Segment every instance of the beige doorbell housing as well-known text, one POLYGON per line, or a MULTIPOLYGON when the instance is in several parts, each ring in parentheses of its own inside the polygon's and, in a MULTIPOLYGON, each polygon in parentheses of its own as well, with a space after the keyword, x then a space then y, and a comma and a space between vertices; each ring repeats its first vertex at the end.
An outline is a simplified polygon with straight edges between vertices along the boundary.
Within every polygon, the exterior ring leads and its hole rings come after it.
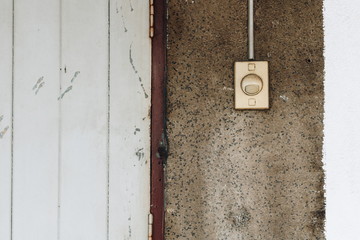
POLYGON ((235 62, 235 109, 269 109, 269 85, 268 66, 268 62, 264 61, 249 61, 245 62, 235 62))
POLYGON ((253 19, 254 5, 253 0, 249 0, 248 9, 249 13, 248 18, 249 54, 249 61, 235 62, 234 71, 235 69, 235 75, 234 79, 235 85, 235 109, 269 109, 269 78, 268 61, 254 61, 254 17, 253 19))

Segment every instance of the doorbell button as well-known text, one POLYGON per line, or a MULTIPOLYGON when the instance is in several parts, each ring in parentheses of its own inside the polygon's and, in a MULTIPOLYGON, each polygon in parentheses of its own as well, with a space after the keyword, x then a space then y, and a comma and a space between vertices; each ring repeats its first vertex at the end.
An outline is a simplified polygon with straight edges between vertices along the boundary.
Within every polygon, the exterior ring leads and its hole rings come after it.
POLYGON ((245 87, 245 93, 248 95, 256 95, 259 91, 260 87, 259 89, 259 85, 248 85, 246 86, 245 87))
POLYGON ((256 95, 262 90, 263 84, 262 80, 258 75, 254 74, 249 74, 242 79, 241 86, 244 93, 251 96, 256 95))
POLYGON ((234 71, 235 69, 234 85, 235 83, 235 109, 243 110, 246 109, 269 109, 269 74, 268 67, 269 63, 266 61, 254 61, 249 61, 235 62, 234 71))

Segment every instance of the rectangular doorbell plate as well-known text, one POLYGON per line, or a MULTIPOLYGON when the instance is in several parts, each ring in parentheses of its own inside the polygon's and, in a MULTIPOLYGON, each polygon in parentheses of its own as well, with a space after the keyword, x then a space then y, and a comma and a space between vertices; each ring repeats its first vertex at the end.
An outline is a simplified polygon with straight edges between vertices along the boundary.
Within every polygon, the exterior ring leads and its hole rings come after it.
POLYGON ((269 109, 269 82, 268 61, 245 61, 243 62, 235 62, 235 109, 269 109))

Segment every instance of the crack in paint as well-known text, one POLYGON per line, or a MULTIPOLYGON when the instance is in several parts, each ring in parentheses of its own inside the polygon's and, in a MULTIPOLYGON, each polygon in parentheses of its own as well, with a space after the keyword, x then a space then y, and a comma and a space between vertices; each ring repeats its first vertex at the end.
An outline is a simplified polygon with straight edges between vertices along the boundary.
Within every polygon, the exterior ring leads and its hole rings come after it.
POLYGON ((139 80, 140 84, 140 85, 144 93, 146 99, 147 97, 148 99, 148 94, 147 94, 143 84, 142 81, 142 79, 138 73, 138 71, 135 66, 132 56, 132 44, 134 43, 131 43, 129 50, 129 60, 135 74, 135 76, 136 74, 139 80))
POLYGON ((244 207, 242 208, 241 208, 239 213, 235 214, 236 213, 232 213, 232 215, 233 225, 237 227, 244 227, 248 226, 249 223, 251 219, 251 215, 249 211, 244 207))
POLYGON ((0 117, 0 122, 3 120, 4 116, 2 114, 0 117))

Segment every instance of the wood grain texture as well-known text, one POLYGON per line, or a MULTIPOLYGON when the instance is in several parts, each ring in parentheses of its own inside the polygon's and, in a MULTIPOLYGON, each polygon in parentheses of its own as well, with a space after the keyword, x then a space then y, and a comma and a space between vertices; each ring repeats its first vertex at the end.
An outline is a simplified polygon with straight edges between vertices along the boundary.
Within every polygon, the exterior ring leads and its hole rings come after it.
POLYGON ((5 240, 11 240, 11 178, 12 158, 11 153, 12 131, 12 25, 12 0, 5 0, 0 2, 0 30, 1 34, 0 41, 0 115, 0 197, 0 239, 5 240))
POLYGON ((37 0, 33 1, 19 0, 15 2, 14 15, 15 13, 14 31, 14 110, 13 189, 13 224, 12 228, 13 240, 51 240, 57 237, 57 200, 59 143, 59 104, 56 97, 59 93, 59 4, 58 0, 37 0))

